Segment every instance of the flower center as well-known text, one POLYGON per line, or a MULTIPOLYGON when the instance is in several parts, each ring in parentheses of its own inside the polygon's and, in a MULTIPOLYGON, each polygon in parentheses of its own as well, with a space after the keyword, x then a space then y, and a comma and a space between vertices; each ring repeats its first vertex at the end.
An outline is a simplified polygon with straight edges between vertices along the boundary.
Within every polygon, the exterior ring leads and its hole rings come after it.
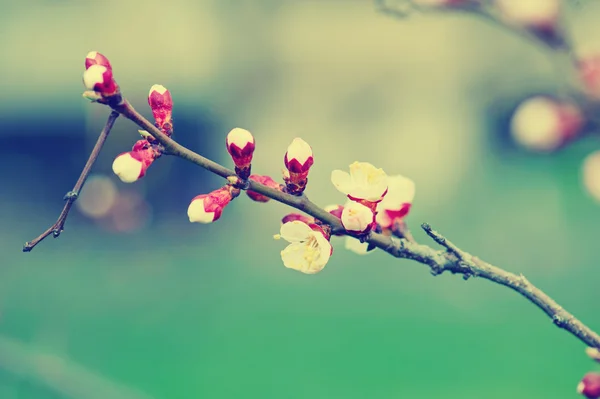
POLYGON ((368 184, 372 184, 377 183, 380 177, 380 174, 376 172, 378 171, 372 170, 368 172, 367 176, 367 180, 368 184))
POLYGON ((312 236, 310 236, 306 242, 305 240, 305 244, 304 259, 309 265, 313 262, 319 257, 320 253, 318 249, 318 243, 316 237, 312 236))

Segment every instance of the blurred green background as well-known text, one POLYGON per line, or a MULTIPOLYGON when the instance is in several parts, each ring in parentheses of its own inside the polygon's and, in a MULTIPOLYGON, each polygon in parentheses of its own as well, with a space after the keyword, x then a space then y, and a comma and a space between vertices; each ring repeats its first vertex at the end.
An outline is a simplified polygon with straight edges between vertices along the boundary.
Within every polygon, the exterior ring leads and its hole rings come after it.
MULTIPOLYGON (((345 251, 342 240, 333 239, 336 252, 323 272, 308 276, 283 268, 279 253, 284 244, 272 239, 287 208, 279 204, 256 204, 241 195, 214 225, 190 225, 186 208, 193 196, 219 187, 223 181, 181 160, 162 157, 137 184, 123 185, 111 172, 112 159, 138 139, 135 125, 119 119, 80 201, 67 223, 59 240, 48 239, 26 255, 20 247, 54 222, 108 114, 107 108, 81 99, 83 60, 88 51, 99 50, 111 60, 118 84, 138 109, 150 117, 145 97, 151 84, 164 84, 174 95, 175 138, 196 151, 230 166, 223 142, 226 133, 236 125, 252 131, 257 143, 253 172, 279 177, 287 144, 298 135, 310 143, 316 156, 307 194, 321 206, 344 200, 329 182, 330 171, 360 160, 413 178, 418 190, 408 222, 419 241, 433 245, 417 227, 427 221, 465 250, 515 273, 522 273, 595 330, 600 330, 597 234, 600 224, 600 207, 582 190, 580 171, 583 157, 600 147, 597 138, 588 136, 554 155, 533 155, 514 147, 506 134, 507 111, 527 94, 557 90, 565 83, 545 49, 472 17, 456 15, 415 15, 401 21, 377 13, 371 1, 78 1, 72 0, 0 1, 0 144, 0 399, 57 398, 436 398, 576 398, 577 381, 592 367, 579 340, 555 327, 543 313, 513 292, 485 281, 448 275, 432 277, 424 265, 375 253, 363 258, 345 251), (117 203, 99 219, 88 215, 109 200, 117 203)), ((599 3, 566 8, 576 43, 600 50, 599 3)))

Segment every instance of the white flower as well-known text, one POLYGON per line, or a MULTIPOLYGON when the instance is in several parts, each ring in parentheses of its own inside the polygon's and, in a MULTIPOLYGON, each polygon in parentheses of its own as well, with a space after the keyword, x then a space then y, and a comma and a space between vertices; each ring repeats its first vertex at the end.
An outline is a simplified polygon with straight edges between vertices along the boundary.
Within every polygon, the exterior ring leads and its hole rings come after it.
POLYGON ((122 181, 126 183, 132 183, 136 181, 141 177, 142 173, 143 163, 139 160, 133 157, 130 152, 126 152, 121 154, 117 156, 113 162, 112 167, 113 171, 120 179, 122 181))
POLYGON ((89 90, 95 90, 96 85, 103 85, 105 82, 105 74, 109 69, 105 66, 97 64, 92 65, 84 72, 83 77, 84 86, 89 90))
POLYGON ((390 226, 395 218, 402 218, 407 214, 413 201, 415 193, 415 185, 413 181, 401 175, 388 176, 388 192, 382 201, 378 204, 377 209, 376 221, 383 227, 390 227, 390 226))
POLYGON ((344 207, 341 216, 341 221, 345 229, 348 231, 356 233, 363 233, 369 230, 373 222, 373 213, 370 208, 360 203, 353 201, 348 201, 344 207))
POLYGON ((285 267, 299 271, 306 274, 314 274, 322 270, 327 263, 331 255, 332 247, 330 243, 321 232, 312 230, 308 225, 300 221, 292 221, 282 225, 280 231, 280 235, 274 237, 284 239, 291 243, 280 253, 285 267))
POLYGON ((542 96, 536 96, 526 100, 518 106, 511 120, 511 133, 515 141, 520 145, 531 150, 544 151, 550 151, 555 150, 566 141, 579 132, 583 122, 580 110, 571 104, 558 102, 550 98, 542 96))
POLYGON ((356 253, 356 254, 363 255, 371 253, 372 252, 367 252, 367 249, 369 244, 366 242, 362 243, 359 239, 353 237, 347 236, 345 238, 345 247, 346 249, 356 253))
POLYGON ((372 164, 365 162, 355 162, 350 165, 350 173, 340 170, 334 170, 331 175, 331 180, 335 187, 341 192, 354 199, 361 199, 373 202, 380 201, 384 196, 388 187, 387 176, 385 172, 381 169, 375 168, 372 164))

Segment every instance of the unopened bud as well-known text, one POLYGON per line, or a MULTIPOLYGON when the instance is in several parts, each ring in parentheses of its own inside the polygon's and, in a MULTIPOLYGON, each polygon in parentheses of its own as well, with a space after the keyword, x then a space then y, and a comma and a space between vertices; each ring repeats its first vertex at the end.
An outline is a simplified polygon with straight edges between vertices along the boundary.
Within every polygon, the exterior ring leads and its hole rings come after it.
POLYGON ((240 128, 233 128, 228 134, 226 138, 226 143, 227 151, 231 156, 235 165, 236 172, 241 178, 246 179, 249 177, 251 169, 251 164, 255 147, 255 141, 253 135, 248 130, 240 128))
POLYGON ((231 190, 228 186, 226 186, 219 189, 215 190, 208 194, 202 194, 195 197, 191 202, 188 208, 188 215, 190 222, 195 222, 207 224, 218 220, 221 216, 223 210, 234 197, 231 190))
POLYGON ((284 179, 286 182, 288 192, 295 195, 300 194, 305 190, 307 182, 307 177, 310 169, 314 162, 313 153, 310 145, 300 138, 295 138, 289 146, 284 157, 284 162, 287 169, 287 173, 284 173, 284 179))
POLYGON ((118 90, 118 87, 113 78, 112 70, 102 65, 96 64, 91 66, 83 73, 83 81, 86 88, 97 92, 103 96, 110 96, 116 94, 118 90))
POLYGON ((92 51, 87 54, 85 61, 85 67, 87 70, 90 66, 95 65, 99 65, 107 67, 107 68, 112 70, 112 67, 109 61, 105 56, 100 53, 96 51, 92 51))
POLYGON ((341 221, 345 229, 349 232, 359 234, 364 234, 371 230, 371 229, 374 224, 374 213, 370 208, 358 202, 353 201, 349 201, 344 208, 341 215, 341 221))
POLYGON ((121 154, 117 156, 113 162, 112 167, 113 171, 123 182, 128 183, 132 183, 136 181, 143 176, 143 162, 135 155, 138 154, 130 151, 121 154))
POLYGON ((157 127, 167 135, 170 136, 172 133, 172 116, 173 102, 171 94, 164 86, 155 84, 150 89, 148 97, 148 102, 153 114, 157 127))
POLYGON ((138 180, 144 176, 148 168, 159 155, 146 140, 139 140, 133 147, 131 151, 120 154, 114 159, 112 166, 113 171, 124 183, 132 183, 138 180))
POLYGON ((596 399, 600 398, 600 374, 591 372, 586 374, 577 387, 577 392, 582 395, 589 399, 596 399))

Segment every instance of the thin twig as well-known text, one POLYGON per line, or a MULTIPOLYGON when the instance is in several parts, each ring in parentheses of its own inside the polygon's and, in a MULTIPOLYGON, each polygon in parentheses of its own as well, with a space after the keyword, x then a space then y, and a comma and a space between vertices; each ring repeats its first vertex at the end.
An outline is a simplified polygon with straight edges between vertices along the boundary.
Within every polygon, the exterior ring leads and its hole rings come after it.
POLYGON ((63 197, 66 202, 56 222, 39 236, 33 240, 25 243, 23 247, 23 252, 29 252, 40 242, 51 234, 56 238, 62 233, 67 218, 73 204, 77 199, 84 184, 114 124, 119 115, 119 113, 113 111, 109 116, 85 165, 79 177, 72 190, 63 197))
MULTIPOLYGON (((511 273, 483 261, 461 250, 443 236, 424 223, 423 228, 427 234, 447 250, 435 250, 427 246, 418 244, 414 240, 402 239, 371 232, 366 242, 398 258, 411 259, 429 266, 433 275, 439 275, 446 271, 461 275, 466 279, 470 277, 480 277, 510 288, 522 295, 545 312, 557 326, 568 331, 590 347, 600 348, 600 336, 560 306, 546 294, 528 281, 524 276, 511 273)), ((235 176, 235 172, 224 167, 182 146, 163 133, 134 109, 129 102, 125 101, 120 105, 113 106, 114 109, 147 131, 173 155, 180 157, 223 177, 235 176)), ((251 180, 246 188, 302 211, 332 226, 332 231, 352 235, 345 231, 339 219, 310 201, 306 196, 294 196, 265 186, 251 180)))
POLYGON ((448 251, 438 251, 426 246, 410 243, 405 243, 401 246, 397 244, 395 248, 389 248, 389 243, 376 236, 371 239, 377 243, 375 245, 396 257, 416 260, 430 266, 433 274, 440 274, 446 271, 456 274, 483 278, 512 289, 522 295, 545 312, 558 327, 570 332, 590 347, 600 348, 600 336, 564 309, 545 293, 528 281, 524 276, 511 273, 490 264, 460 249, 442 235, 434 230, 427 224, 421 225, 426 233, 438 243, 445 247, 448 251))
MULTIPOLYGON (((237 176, 234 171, 223 166, 196 153, 181 145, 171 138, 167 136, 134 109, 132 105, 125 99, 121 104, 112 106, 113 110, 118 112, 135 123, 140 127, 147 131, 166 149, 167 153, 187 160, 213 173, 225 178, 237 176)), ((332 233, 344 232, 340 219, 332 215, 328 212, 314 205, 304 196, 297 196, 291 195, 250 180, 247 189, 259 193, 300 210, 332 226, 332 233)))

